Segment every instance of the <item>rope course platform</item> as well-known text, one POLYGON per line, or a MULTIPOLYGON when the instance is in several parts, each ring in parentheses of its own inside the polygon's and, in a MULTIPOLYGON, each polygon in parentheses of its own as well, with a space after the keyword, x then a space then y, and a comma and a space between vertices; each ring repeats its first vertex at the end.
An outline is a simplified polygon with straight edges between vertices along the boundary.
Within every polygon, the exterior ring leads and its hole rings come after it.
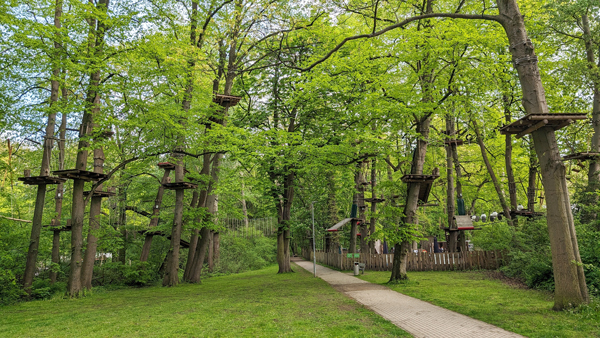
POLYGON ((440 176, 438 175, 432 175, 412 174, 405 174, 405 175, 401 177, 401 181, 405 183, 431 183, 436 180, 440 176))
POLYGON ((109 175, 84 170, 74 169, 69 169, 67 170, 63 170, 53 171, 52 173, 56 175, 61 178, 68 179, 78 179, 89 182, 90 181, 98 181, 106 178, 109 175))
POLYGON ((67 224, 63 226, 59 224, 55 224, 53 223, 49 225, 43 225, 42 227, 46 229, 47 230, 58 232, 70 231, 72 230, 71 223, 71 219, 68 219, 66 223, 67 224))
POLYGON ((66 182, 68 180, 67 179, 59 177, 51 176, 30 176, 28 177, 19 177, 18 180, 22 182, 26 185, 54 185, 66 182))
MULTIPOLYGON (((161 236, 165 237, 170 240, 172 236, 168 235, 165 235, 165 233, 161 231, 140 230, 139 230, 137 232, 140 234, 154 236, 161 236)), ((187 248, 191 247, 189 242, 182 239, 180 239, 180 246, 183 248, 187 248)))
POLYGON ((365 202, 374 203, 381 203, 385 201, 387 199, 381 198, 365 198, 364 200, 365 202))
POLYGON ((563 156, 562 159, 563 161, 574 160, 583 160, 581 161, 596 159, 600 158, 600 152, 577 152, 579 153, 575 153, 563 156))
POLYGON ((543 216, 543 213, 530 211, 525 209, 525 210, 510 210, 511 218, 519 217, 517 216, 523 217, 527 217, 532 218, 538 216, 543 216))
MULTIPOLYGON (((103 198, 115 196, 117 194, 113 191, 101 191, 97 190, 93 193, 92 197, 99 197, 103 198)), ((88 196, 90 193, 90 191, 84 191, 84 196, 88 196)))
POLYGON ((198 185, 190 182, 175 182, 171 183, 166 183, 162 184, 165 189, 170 190, 176 190, 195 189, 199 186, 198 185))
POLYGON ((220 105, 224 107, 232 107, 238 104, 242 97, 237 96, 220 94, 214 93, 213 100, 213 102, 220 105))
POLYGON ((175 164, 168 162, 159 162, 157 166, 162 169, 174 170, 175 168, 175 164))
POLYGON ((518 139, 539 129, 545 127, 550 127, 557 130, 567 126, 577 120, 585 120, 588 118, 586 114, 572 113, 562 113, 560 114, 530 114, 510 124, 504 126, 499 129, 501 134, 516 134, 516 138, 518 139))

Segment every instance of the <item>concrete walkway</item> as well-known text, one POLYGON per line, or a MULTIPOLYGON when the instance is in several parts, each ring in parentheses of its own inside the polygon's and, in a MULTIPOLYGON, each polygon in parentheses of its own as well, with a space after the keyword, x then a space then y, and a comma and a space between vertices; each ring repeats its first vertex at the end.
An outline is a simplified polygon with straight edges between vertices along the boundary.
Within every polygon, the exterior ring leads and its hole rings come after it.
MULTIPOLYGON (((370 283, 350 275, 321 266, 317 264, 317 276, 323 279, 336 289, 376 312, 384 318, 418 338, 447 338, 454 337, 469 338, 493 338, 524 337, 519 335, 466 316, 399 293, 384 286, 370 283)), ((294 256, 292 261, 313 274, 313 263, 294 256)))

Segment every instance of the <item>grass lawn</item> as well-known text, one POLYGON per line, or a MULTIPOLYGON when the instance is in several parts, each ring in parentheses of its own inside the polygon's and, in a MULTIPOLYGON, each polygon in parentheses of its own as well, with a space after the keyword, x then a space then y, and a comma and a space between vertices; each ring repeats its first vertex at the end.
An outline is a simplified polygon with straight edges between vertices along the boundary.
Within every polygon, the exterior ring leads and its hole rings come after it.
MULTIPOLYGON (((550 293, 513 287, 505 284, 501 281, 488 278, 484 272, 409 272, 409 281, 395 285, 386 285, 392 289, 399 292, 463 314, 523 335, 529 337, 600 337, 600 304, 597 300, 590 306, 583 308, 577 313, 552 311, 553 302, 550 293)), ((374 272, 368 271, 359 278, 373 283, 384 284, 389 280, 390 272, 374 272)))
POLYGON ((277 275, 277 266, 266 269, 235 275, 205 279, 201 285, 184 284, 173 288, 154 287, 97 292, 84 298, 71 300, 58 298, 45 301, 33 301, 0 308, 0 337, 216 337, 275 337, 279 336, 308 337, 411 337, 407 333, 336 291, 320 279, 315 279, 310 273, 295 265, 296 273, 277 275))

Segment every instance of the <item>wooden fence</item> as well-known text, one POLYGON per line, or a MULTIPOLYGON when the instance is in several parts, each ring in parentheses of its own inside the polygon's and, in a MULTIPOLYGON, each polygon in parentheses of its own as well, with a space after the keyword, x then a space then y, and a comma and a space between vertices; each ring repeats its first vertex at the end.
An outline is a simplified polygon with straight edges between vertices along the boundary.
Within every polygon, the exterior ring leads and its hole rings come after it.
MULTIPOLYGON (((476 251, 453 253, 429 253, 425 252, 417 253, 408 253, 407 260, 408 259, 407 271, 436 271, 459 270, 478 270, 482 269, 491 270, 496 269, 503 265, 505 257, 503 252, 499 250, 493 251, 476 251)), ((317 250, 316 255, 317 262, 326 265, 342 270, 352 270, 355 262, 365 263, 365 270, 378 271, 392 271, 394 254, 360 254, 358 258, 348 258, 346 253, 342 254, 331 252, 328 253, 317 250)), ((302 249, 302 256, 306 259, 312 261, 313 257, 312 251, 302 249)))

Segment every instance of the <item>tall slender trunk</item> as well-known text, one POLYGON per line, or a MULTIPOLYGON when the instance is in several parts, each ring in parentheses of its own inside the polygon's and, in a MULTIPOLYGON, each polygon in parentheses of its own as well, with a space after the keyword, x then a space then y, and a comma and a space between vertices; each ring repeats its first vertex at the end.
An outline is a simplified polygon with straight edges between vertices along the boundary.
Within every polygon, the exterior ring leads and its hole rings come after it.
MULTIPOLYGON (((70 297, 77 297, 82 293, 81 276, 83 237, 83 231, 84 211, 85 207, 83 194, 85 181, 81 179, 75 179, 73 185, 73 192, 71 218, 71 252, 70 273, 68 283, 67 292, 70 297)), ((76 169, 82 170, 86 170, 88 157, 88 151, 85 149, 89 146, 87 138, 91 133, 93 125, 93 117, 100 112, 100 95, 98 90, 100 85, 100 70, 97 66, 93 68, 97 69, 91 73, 88 89, 84 114, 79 135, 78 153, 76 163, 76 169)), ((103 53, 104 37, 106 29, 106 25, 103 20, 98 21, 96 27, 96 20, 92 19, 90 22, 90 33, 89 46, 95 60, 100 59, 103 53)), ((109 0, 99 0, 96 6, 97 10, 107 13, 109 5, 109 0)))
MULTIPOLYGON (((184 280, 188 282, 199 282, 200 278, 200 274, 198 273, 195 281, 192 280, 192 276, 196 276, 195 271, 201 269, 201 265, 197 266, 196 257, 198 254, 199 250, 206 250, 206 246, 202 248, 202 241, 199 237, 202 229, 195 229, 191 237, 190 244, 192 241, 196 241, 193 251, 191 247, 188 252, 188 256, 184 273, 184 280)), ((197 209, 205 209, 207 204, 207 200, 211 187, 211 183, 203 179, 202 188, 198 197, 197 209)), ((203 157, 203 166, 200 173, 203 178, 209 177, 210 169, 211 158, 210 154, 205 154, 203 157)), ((200 224, 206 217, 197 216, 196 223, 200 224)), ((202 238, 206 237, 206 234, 201 237, 202 238)), ((203 260, 204 259, 199 263, 202 264, 203 260)))
MULTIPOLYGON (((376 193, 377 193, 376 186, 377 184, 376 159, 374 158, 371 163, 371 198, 373 199, 371 203, 371 215, 369 227, 369 236, 373 235, 376 230, 376 216, 375 218, 377 207, 377 202, 375 200, 377 196, 376 193)), ((369 249, 371 254, 376 254, 375 247, 375 241, 369 241, 369 249)))
MULTIPOLYGON (((512 134, 505 134, 505 164, 508 181, 509 192, 510 204, 512 210, 517 210, 517 188, 513 169, 512 164, 512 134)), ((503 95, 504 110, 505 114, 506 123, 509 124, 512 122, 512 118, 509 104, 509 100, 507 96, 503 95)))
MULTIPOLYGON (((81 283, 84 288, 91 290, 92 286, 93 269, 97 250, 97 239, 96 234, 100 227, 100 221, 99 217, 101 212, 102 197, 91 196, 91 200, 89 216, 89 225, 86 250, 84 255, 81 274, 81 283)), ((104 157, 104 153, 101 147, 94 149, 94 172, 103 174, 104 157)), ((102 185, 97 187, 98 192, 102 190, 102 185)))
POLYGON ((530 136, 531 140, 529 147, 529 159, 528 182, 528 188, 527 192, 528 202, 528 210, 535 211, 536 198, 537 182, 536 184, 538 162, 534 148, 532 136, 530 136))
POLYGON ((279 225, 277 235, 277 260, 279 268, 278 273, 284 273, 293 272, 290 263, 290 249, 289 245, 290 241, 290 229, 291 211, 294 195, 294 185, 295 175, 293 172, 289 172, 285 177, 284 183, 283 196, 281 203, 278 209, 279 219, 279 225))
POLYGON ((510 214, 510 209, 507 203, 503 193, 499 182, 496 176, 489 160, 485 146, 480 132, 479 127, 475 119, 473 119, 472 122, 476 135, 477 141, 481 151, 482 157, 492 181, 497 194, 499 200, 507 219, 508 224, 513 226, 513 223, 510 214))
MULTIPOLYGON (((447 198, 446 200, 447 222, 449 229, 456 229, 456 225, 454 221, 455 211, 455 201, 453 159, 454 148, 452 143, 448 143, 446 147, 446 159, 447 181, 447 198)), ((458 241, 458 231, 450 231, 448 241, 448 252, 456 252, 458 241)), ((452 117, 448 116, 446 119, 446 135, 450 136, 449 140, 455 139, 455 125, 452 117)))
MULTIPOLYGON (((547 221, 553 259, 555 286, 554 309, 558 310, 578 305, 589 301, 588 293, 578 248, 566 179, 566 171, 560 156, 554 130, 548 126, 537 130, 532 133, 536 152, 540 163, 540 169, 546 196, 553 196, 547 200, 547 221)), ((511 46, 510 51, 513 57, 514 65, 517 70, 523 94, 523 105, 527 114, 538 113, 549 113, 533 45, 527 35, 523 17, 520 12, 516 0, 497 0, 498 8, 501 18, 501 23, 504 28, 511 46)))
MULTIPOLYGON (((183 209, 184 189, 177 189, 176 192, 174 216, 173 224, 171 234, 170 248, 167 254, 167 263, 162 285, 165 286, 176 286, 179 282, 178 272, 179 270, 179 256, 181 236, 183 216, 183 209)), ((183 155, 179 154, 175 154, 175 182, 183 182, 184 178, 183 155)), ((183 143, 181 138, 179 144, 183 143)))
MULTIPOLYGON (((163 184, 167 183, 171 170, 166 167, 160 183, 153 207, 152 215, 149 224, 149 230, 157 226, 159 220, 160 210, 164 193, 164 188, 163 184)), ((143 245, 141 254, 140 259, 141 262, 147 261, 150 253, 151 244, 154 236, 150 233, 145 236, 145 240, 143 245)))
MULTIPOLYGON (((53 65, 51 82, 50 105, 50 113, 48 117, 43 144, 43 152, 40 172, 40 176, 50 176, 50 163, 53 144, 57 104, 59 97, 60 83, 59 85, 60 69, 60 38, 58 35, 54 42, 54 48, 55 52, 52 60, 53 65)), ((43 212, 46 192, 46 184, 41 184, 37 186, 37 193, 29 245, 26 262, 23 280, 23 285, 26 292, 30 294, 34 276, 36 271, 36 267, 42 223, 43 212)), ((61 24, 62 8, 63 4, 62 0, 56 0, 54 18, 54 27, 60 30, 61 24)))
MULTIPOLYGON (((206 255, 207 250, 210 250, 209 245, 213 235, 209 227, 204 226, 200 231, 199 239, 192 261, 186 281, 193 283, 201 283, 201 274, 206 255)), ((204 221, 208 221, 215 215, 215 196, 212 191, 217 183, 218 182, 220 162, 222 154, 215 154, 212 161, 211 182, 209 186, 201 192, 199 199, 199 203, 206 207, 208 212, 206 213, 204 221)), ((207 167, 211 161, 209 155, 204 156, 203 172, 207 172, 207 167)))
MULTIPOLYGON (((63 111, 61 118, 61 124, 59 128, 59 139, 58 143, 59 151, 59 170, 64 170, 66 134, 67 118, 67 114, 63 111)), ((59 183, 57 186, 55 196, 55 217, 52 221, 52 225, 59 225, 61 221, 64 192, 64 183, 59 183)), ((55 230, 53 233, 52 260, 53 264, 60 264, 60 231, 55 230)), ((50 278, 52 285, 57 281, 57 271, 53 268, 50 272, 50 278)), ((67 92, 64 87, 62 90, 62 96, 66 101, 67 92)))
MULTIPOLYGON (((411 170, 411 174, 423 174, 423 171, 428 143, 430 123, 431 123, 431 117, 426 117, 418 120, 416 126, 416 130, 420 137, 417 140, 417 146, 413 158, 411 170)), ((412 242, 406 241, 399 243, 395 243, 394 248, 394 255, 392 271, 390 282, 408 279, 406 271, 407 266, 406 261, 408 251, 412 242)), ((408 224, 414 224, 417 220, 417 213, 419 194, 421 183, 407 183, 407 194, 404 212, 404 216, 399 226, 405 226, 408 224)))
MULTIPOLYGON (((600 56, 597 65, 595 59, 593 43, 593 37, 589 25, 589 19, 587 14, 583 14, 582 19, 583 36, 585 42, 586 56, 592 84, 593 93, 592 116, 592 124, 594 131, 591 141, 591 152, 600 152, 600 70, 600 56)), ((594 206, 598 204, 599 199, 596 193, 600 188, 600 159, 597 157, 590 159, 589 166, 587 191, 591 193, 584 203, 589 206, 594 206)), ((587 222, 597 219, 597 212, 591 212, 585 211, 583 221, 587 222)), ((600 230, 600 223, 597 228, 600 230)))
POLYGON ((360 191, 359 193, 360 179, 360 165, 358 165, 355 174, 355 191, 353 195, 353 198, 350 217, 352 218, 351 223, 350 242, 348 250, 349 253, 356 253, 356 244, 358 229, 358 209, 359 199, 360 191))
POLYGON ((123 264, 126 264, 126 259, 128 243, 128 232, 126 227, 127 223, 127 215, 126 211, 127 199, 127 187, 122 180, 121 184, 122 183, 118 190, 118 204, 119 208, 117 225, 118 223, 118 228, 121 232, 122 246, 118 249, 117 260, 123 264))

